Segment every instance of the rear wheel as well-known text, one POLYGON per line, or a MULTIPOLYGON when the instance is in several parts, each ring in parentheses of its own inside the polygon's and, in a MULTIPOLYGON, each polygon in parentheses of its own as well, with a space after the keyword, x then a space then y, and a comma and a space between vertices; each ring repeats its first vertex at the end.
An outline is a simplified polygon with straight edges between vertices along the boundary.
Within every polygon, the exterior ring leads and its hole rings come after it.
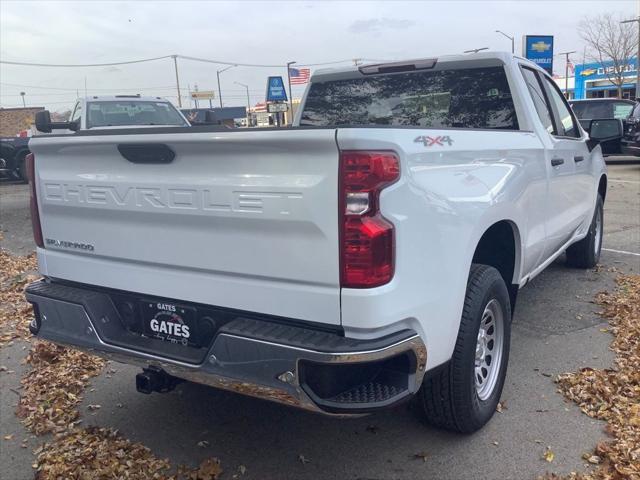
POLYGON ((598 194, 596 206, 590 227, 586 237, 569 247, 566 252, 567 260, 567 264, 573 267, 586 269, 595 267, 598 262, 600 257, 602 244, 604 219, 603 210, 603 202, 602 197, 598 194))
POLYGON ((26 156, 29 152, 23 152, 18 154, 18 157, 16 167, 16 174, 20 180, 24 183, 28 183, 28 178, 26 164, 26 156))
POLYGON ((438 427, 465 433, 474 432, 487 423, 493 415, 499 401, 504 383, 509 355, 511 315, 510 299, 506 285, 498 271, 490 266, 474 264, 471 269, 467 285, 467 290, 459 332, 452 358, 448 364, 426 377, 419 394, 419 398, 428 422, 438 427))

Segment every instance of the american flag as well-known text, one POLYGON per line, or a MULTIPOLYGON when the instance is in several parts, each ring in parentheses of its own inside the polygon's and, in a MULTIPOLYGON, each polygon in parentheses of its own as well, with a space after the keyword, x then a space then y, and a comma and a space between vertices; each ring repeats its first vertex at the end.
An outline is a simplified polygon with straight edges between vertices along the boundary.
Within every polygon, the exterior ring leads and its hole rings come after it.
POLYGON ((290 80, 291 85, 298 85, 305 84, 309 81, 310 75, 310 68, 290 68, 289 72, 290 80))

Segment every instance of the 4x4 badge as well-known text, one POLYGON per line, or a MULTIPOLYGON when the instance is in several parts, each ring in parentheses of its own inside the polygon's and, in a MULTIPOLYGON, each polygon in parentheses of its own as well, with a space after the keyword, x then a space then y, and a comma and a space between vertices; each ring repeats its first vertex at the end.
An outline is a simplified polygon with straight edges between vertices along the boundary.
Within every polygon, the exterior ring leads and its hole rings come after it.
POLYGON ((413 142, 419 143, 423 143, 425 147, 430 147, 435 145, 440 146, 444 146, 445 142, 448 146, 452 146, 453 140, 448 136, 437 136, 433 137, 422 135, 415 138, 413 142))

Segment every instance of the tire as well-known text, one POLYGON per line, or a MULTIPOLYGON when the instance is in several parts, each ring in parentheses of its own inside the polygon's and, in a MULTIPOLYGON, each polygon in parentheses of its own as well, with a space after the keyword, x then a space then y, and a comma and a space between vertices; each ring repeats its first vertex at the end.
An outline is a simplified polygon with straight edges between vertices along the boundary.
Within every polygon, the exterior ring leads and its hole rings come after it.
POLYGON ((29 152, 23 152, 18 154, 18 158, 16 166, 16 173, 19 179, 23 183, 28 183, 28 178, 26 164, 26 156, 29 152))
POLYGON ((566 252, 567 264, 572 267, 587 269, 595 267, 600 259, 602 245, 604 218, 602 197, 598 194, 596 205, 589 230, 585 238, 574 244, 569 247, 566 252))
POLYGON ((435 372, 428 373, 418 394, 418 398, 428 423, 437 427, 462 433, 469 433, 477 431, 489 421, 494 414, 499 401, 504 383, 508 363, 510 340, 511 308, 508 290, 502 277, 496 269, 487 265, 473 264, 468 278, 466 296, 458 335, 451 360, 435 372), (484 376, 483 367, 490 358, 491 363, 486 370, 487 376, 483 382, 476 381, 477 372, 480 372, 480 378, 484 376), (493 318, 493 332, 492 334, 489 321, 487 311, 493 318), (481 342, 485 342, 483 351, 485 355, 480 354, 481 342), (493 349, 489 348, 492 342, 486 339, 493 335, 493 349), (480 338, 481 324, 483 326, 484 338, 480 338), (476 357, 483 357, 484 363, 476 357))

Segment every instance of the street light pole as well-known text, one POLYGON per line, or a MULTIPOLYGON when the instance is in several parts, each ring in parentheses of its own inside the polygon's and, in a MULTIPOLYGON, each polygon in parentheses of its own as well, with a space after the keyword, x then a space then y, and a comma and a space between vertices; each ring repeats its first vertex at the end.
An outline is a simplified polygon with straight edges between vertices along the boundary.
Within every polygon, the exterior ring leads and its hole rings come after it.
POLYGON ((290 117, 290 124, 292 124, 293 116, 293 110, 291 82, 290 73, 290 66, 293 64, 297 63, 296 61, 292 61, 286 63, 287 69, 288 85, 289 95, 290 117))
POLYGON ((26 104, 25 99, 26 92, 22 91, 21 93, 20 91, 21 98, 22 96, 23 108, 26 108, 26 104))
POLYGON ((247 127, 250 127, 250 101, 249 90, 249 86, 243 83, 235 81, 234 83, 239 85, 245 87, 247 96, 247 127))
POLYGON ((638 24, 638 48, 636 62, 636 91, 635 98, 636 96, 636 101, 640 101, 640 15, 638 18, 629 20, 622 21, 621 23, 632 23, 634 22, 638 24))
POLYGON ((515 37, 509 35, 500 30, 495 30, 495 32, 500 34, 511 40, 512 52, 512 54, 515 54, 515 41, 514 43, 515 37))
POLYGON ((557 54, 560 55, 565 55, 565 98, 569 99, 568 88, 568 73, 569 59, 569 55, 573 53, 576 53, 576 51, 572 51, 568 52, 561 52, 557 54))
POLYGON ((178 70, 177 59, 177 55, 172 55, 171 57, 173 58, 175 71, 176 80, 176 84, 178 99, 178 104, 179 108, 182 108, 181 95, 179 81, 178 70))
POLYGON ((218 84, 219 100, 220 108, 222 108, 223 107, 221 91, 220 78, 220 73, 222 73, 227 70, 236 66, 238 65, 230 65, 225 68, 220 70, 217 70, 217 80, 218 84))

